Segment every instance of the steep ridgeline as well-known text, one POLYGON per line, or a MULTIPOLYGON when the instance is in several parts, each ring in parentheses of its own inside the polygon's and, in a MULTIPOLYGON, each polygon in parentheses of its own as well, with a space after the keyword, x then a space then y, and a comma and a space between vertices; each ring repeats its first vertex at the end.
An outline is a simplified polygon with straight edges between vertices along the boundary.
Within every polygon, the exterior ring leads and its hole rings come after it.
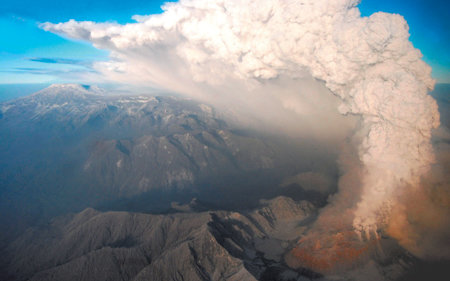
MULTIPOLYGON (((124 212, 100 212, 90 208, 86 209, 80 213, 57 218, 45 226, 31 228, 8 246, 4 252, 0 278, 15 281, 25 280, 36 281, 60 281, 83 280, 87 281, 120 280, 142 280, 165 281, 175 280, 204 281, 256 281, 357 280, 394 280, 409 268, 414 260, 399 248, 388 255, 389 259, 377 257, 360 268, 348 272, 344 275, 327 277, 304 268, 289 269, 284 262, 284 255, 305 232, 316 216, 317 211, 310 202, 304 201, 297 202, 287 197, 280 196, 270 200, 262 200, 259 209, 243 212, 219 211, 190 212, 190 210, 202 207, 197 200, 186 206, 177 206, 187 211, 172 214, 158 215, 124 212)), ((386 249, 395 248, 382 245, 393 242, 385 238, 379 243, 385 253, 386 249)))
POLYGON ((8 246, 4 257, 9 261, 3 268, 3 277, 12 280, 53 280, 57 281, 72 280, 159 280, 163 281, 174 280, 274 280, 283 276, 300 277, 301 274, 288 269, 282 264, 282 255, 292 240, 298 237, 306 228, 300 224, 314 215, 315 208, 306 201, 296 202, 286 197, 278 197, 270 201, 265 201, 260 209, 245 213, 219 211, 195 213, 180 213, 164 215, 157 215, 123 212, 100 212, 90 208, 74 215, 67 215, 53 220, 49 225, 30 229, 8 246))
MULTIPOLYGON (((299 172, 299 159, 310 164, 307 153, 286 145, 258 135, 233 129, 224 121, 220 119, 211 107, 190 100, 168 97, 113 95, 95 87, 67 84, 55 85, 27 97, 0 104, 0 208, 2 224, 23 227, 69 211, 79 211, 87 207, 99 207, 103 210, 148 211, 163 211, 169 208, 171 200, 189 200, 194 196, 213 202, 240 204, 239 200, 244 200, 249 205, 251 200, 264 195, 264 188, 272 189, 283 176, 290 176, 299 172)), ((14 233, 6 229, 1 235, 14 233)), ((314 161, 320 158, 315 155, 314 161)))

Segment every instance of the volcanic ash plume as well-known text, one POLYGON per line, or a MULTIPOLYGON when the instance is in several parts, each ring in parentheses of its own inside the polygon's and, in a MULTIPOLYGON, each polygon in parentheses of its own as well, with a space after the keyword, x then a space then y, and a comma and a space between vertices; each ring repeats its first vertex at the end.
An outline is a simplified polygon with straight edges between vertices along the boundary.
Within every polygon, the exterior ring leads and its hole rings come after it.
MULTIPOLYGON (((360 116, 359 132, 354 136, 360 136, 356 151, 363 168, 359 172, 361 177, 357 192, 356 204, 332 203, 352 214, 351 224, 361 238, 373 236, 388 223, 392 208, 398 200, 399 189, 413 188, 419 184, 420 178, 428 172, 434 158, 430 142, 431 130, 439 126, 439 116, 436 102, 426 93, 435 86, 430 76, 431 70, 421 59, 421 54, 409 41, 408 25, 401 15, 379 13, 362 18, 357 7, 359 0, 279 0, 267 1, 245 0, 182 0, 178 3, 165 4, 163 15, 135 16, 136 23, 128 24, 81 22, 72 21, 57 24, 43 23, 44 29, 74 38, 91 41, 96 47, 111 50, 111 61, 97 64, 96 68, 112 80, 134 83, 146 83, 211 101, 217 98, 230 104, 234 101, 250 100, 249 104, 258 104, 264 100, 287 111, 291 109, 290 98, 303 89, 274 87, 272 92, 261 91, 271 85, 275 85, 287 77, 291 81, 301 80, 309 75, 318 81, 324 81, 325 86, 340 99, 339 113, 360 116), (241 85, 233 89, 231 85, 241 85)), ((345 185, 341 183, 340 191, 349 194, 345 185)), ((301 98, 299 107, 308 103, 301 98)))

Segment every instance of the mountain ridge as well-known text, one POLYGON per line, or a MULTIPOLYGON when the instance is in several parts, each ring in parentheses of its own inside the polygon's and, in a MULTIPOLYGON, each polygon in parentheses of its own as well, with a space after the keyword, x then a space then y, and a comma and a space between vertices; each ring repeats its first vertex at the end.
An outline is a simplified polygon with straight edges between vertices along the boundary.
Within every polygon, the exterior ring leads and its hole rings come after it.
MULTIPOLYGON (((210 106, 190 100, 171 97, 112 95, 95 88, 71 85, 54 85, 33 95, 6 102, 0 103, 0 168, 1 187, 0 210, 5 215, 0 220, 6 226, 20 226, 20 231, 35 223, 43 223, 55 215, 72 211, 80 211, 87 207, 96 207, 105 210, 127 210, 145 212, 164 212, 169 210, 171 201, 187 202, 195 197, 211 203, 226 202, 219 208, 226 208, 226 204, 255 206, 260 198, 274 196, 284 191, 272 189, 282 177, 294 175, 301 171, 303 158, 307 159, 316 153, 293 149, 296 145, 288 144, 230 125, 210 106)), ((12 229, 1 234, 12 236, 16 232, 12 229)), ((328 156, 324 151, 323 158, 328 160, 328 156)))
MULTIPOLYGON (((257 280, 265 272, 267 263, 283 267, 279 261, 270 261, 266 258, 274 258, 270 250, 276 246, 262 246, 270 240, 278 239, 271 234, 275 227, 274 220, 256 210, 247 214, 225 211, 210 211, 198 213, 178 213, 166 215, 157 215, 123 212, 101 212, 89 208, 77 214, 67 215, 53 220, 49 225, 30 229, 10 245, 6 252, 10 262, 8 266, 8 276, 14 280, 79 280, 79 274, 83 274, 83 280, 176 280, 180 278, 187 280, 257 280), (253 239, 258 239, 260 244, 254 244, 253 239), (120 261, 126 262, 119 266, 120 261)), ((285 220, 297 223, 313 215, 315 208, 309 203, 305 201, 298 203, 287 197, 278 197, 272 200, 264 202, 265 213, 276 213, 278 219, 285 220)))

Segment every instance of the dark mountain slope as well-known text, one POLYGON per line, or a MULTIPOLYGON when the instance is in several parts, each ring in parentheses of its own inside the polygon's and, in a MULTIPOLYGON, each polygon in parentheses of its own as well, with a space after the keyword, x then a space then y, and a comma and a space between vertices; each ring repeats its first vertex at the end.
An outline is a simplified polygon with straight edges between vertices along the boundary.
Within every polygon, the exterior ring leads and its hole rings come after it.
POLYGON ((269 268, 275 267, 283 271, 290 271, 282 264, 281 256, 290 242, 301 234, 305 228, 297 224, 314 214, 314 207, 306 202, 297 202, 285 197, 279 197, 273 200, 263 202, 263 208, 247 213, 228 212, 222 211, 195 213, 180 213, 168 215, 155 215, 121 212, 110 212, 102 213, 89 208, 75 215, 69 215, 55 219, 47 226, 30 229, 8 246, 5 256, 4 277, 14 280, 177 280, 259 280, 269 268))
POLYGON ((279 185, 284 177, 294 175, 313 166, 334 171, 334 156, 316 146, 306 151, 293 142, 282 141, 246 130, 238 130, 221 119, 210 106, 179 98, 143 96, 114 96, 98 88, 69 84, 65 85, 54 85, 30 96, 0 104, 0 211, 2 215, 0 221, 5 227, 1 234, 2 241, 30 225, 45 223, 48 218, 71 211, 80 211, 87 207, 97 207, 103 210, 119 210, 143 212, 164 212, 169 209, 171 201, 188 202, 195 197, 227 209, 242 205, 248 208, 255 206, 260 198, 277 196, 283 191, 272 187, 279 185))

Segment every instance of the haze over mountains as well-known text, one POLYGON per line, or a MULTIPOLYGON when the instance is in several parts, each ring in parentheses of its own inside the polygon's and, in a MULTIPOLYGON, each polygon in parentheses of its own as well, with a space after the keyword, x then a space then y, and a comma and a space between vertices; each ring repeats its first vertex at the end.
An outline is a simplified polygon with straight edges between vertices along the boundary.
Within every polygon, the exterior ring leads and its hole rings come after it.
POLYGON ((330 280, 396 280, 420 261, 387 236, 381 238, 375 249, 344 273, 338 272, 330 277, 301 266, 293 270, 286 265, 286 254, 311 226, 329 194, 335 192, 339 172, 336 166, 336 147, 265 134, 236 124, 210 106, 182 98, 122 95, 114 95, 96 87, 66 84, 52 86, 28 97, 0 103, 0 165, 1 191, 0 208, 2 215, 0 279, 9 280, 330 280))
MULTIPOLYGON (((440 3, 415 4, 410 1, 391 1, 369 8, 359 0, 186 0, 164 3, 159 9, 155 1, 140 3, 122 2, 127 9, 108 4, 115 12, 82 13, 56 5, 42 14, 42 1, 18 4, 39 14, 39 24, 14 7, 1 23, 6 31, 0 82, 17 83, 56 81, 104 85, 110 89, 75 84, 55 85, 29 96, 33 85, 21 85, 23 98, 0 103, 0 280, 356 280, 438 280, 450 276, 450 138, 448 86, 436 85, 436 81, 449 82, 445 20, 440 3), (123 22, 123 16, 136 6, 136 14, 123 22), (420 20, 410 12, 427 15, 420 20)), ((92 12, 91 1, 80 1, 66 6, 87 5, 83 10, 92 12)))
MULTIPOLYGON (((110 96, 99 88, 69 84, 52 86, 33 95, 1 104, 0 119, 0 142, 2 190, 1 205, 3 215, 1 220, 7 225, 26 226, 41 219, 45 220, 63 212, 78 211, 90 206, 106 209, 163 212, 169 210, 171 201, 187 202, 196 196, 224 208, 238 207, 243 199, 247 208, 255 205, 259 198, 289 192, 289 187, 274 190, 273 186, 281 183, 285 177, 291 177, 303 172, 310 173, 316 167, 312 176, 325 180, 325 193, 334 188, 327 177, 336 173, 332 152, 316 144, 311 151, 299 149, 299 145, 279 138, 258 136, 257 132, 245 131, 229 125, 217 115, 210 106, 179 98, 140 96, 110 96), (235 196, 237 192, 244 196, 235 196)), ((326 196, 315 191, 304 191, 323 201, 326 196)))

